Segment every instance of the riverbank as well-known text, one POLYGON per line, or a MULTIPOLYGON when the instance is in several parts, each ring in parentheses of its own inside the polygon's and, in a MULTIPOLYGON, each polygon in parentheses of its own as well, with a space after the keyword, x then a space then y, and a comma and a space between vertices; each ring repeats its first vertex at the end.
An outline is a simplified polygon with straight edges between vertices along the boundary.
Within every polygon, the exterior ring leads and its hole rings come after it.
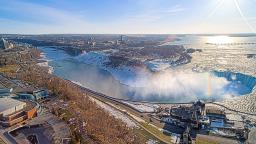
POLYGON ((72 81, 92 90, 117 98, 134 101, 161 102, 171 102, 169 103, 178 102, 176 103, 185 102, 191 102, 200 99, 207 101, 219 101, 229 98, 242 96, 250 92, 254 84, 248 81, 248 89, 246 80, 248 79, 249 75, 245 75, 241 73, 234 73, 230 71, 217 71, 220 73, 226 73, 226 75, 220 76, 214 74, 214 72, 199 72, 188 69, 176 68, 178 69, 170 69, 157 72, 152 72, 142 68, 132 67, 123 67, 123 66, 115 68, 105 64, 108 62, 108 56, 99 52, 94 52, 84 53, 78 56, 73 57, 60 50, 56 50, 46 47, 39 48, 44 52, 49 65, 54 68, 54 74, 65 79, 72 81), (231 79, 230 76, 237 76, 238 79, 231 79), (240 76, 245 77, 241 80, 240 76), (108 90, 112 88, 112 92, 108 90))
MULTIPOLYGON (((52 103, 56 103, 59 101, 64 101, 67 107, 63 110, 63 105, 56 105, 52 107, 58 117, 62 119, 62 115, 58 115, 57 113, 64 110, 66 115, 68 112, 70 117, 64 120, 68 123, 74 119, 80 123, 74 123, 74 125, 70 125, 72 132, 73 140, 77 142, 102 143, 116 143, 114 142, 123 143, 145 143, 146 139, 141 138, 134 134, 132 128, 127 127, 127 124, 120 120, 114 117, 103 109, 99 107, 92 101, 78 88, 74 87, 68 83, 64 80, 56 76, 49 74, 47 67, 42 67, 37 65, 37 57, 36 57, 30 53, 30 49, 26 49, 30 58, 25 61, 21 63, 17 63, 18 68, 13 71, 5 71, 5 74, 15 79, 21 80, 26 83, 33 86, 43 88, 47 88, 50 92, 51 96, 53 96, 52 103)), ((52 109, 50 108, 48 104, 47 108, 52 109)), ((18 49, 17 52, 21 52, 18 49)), ((8 67, 9 65, 5 65, 8 67)))

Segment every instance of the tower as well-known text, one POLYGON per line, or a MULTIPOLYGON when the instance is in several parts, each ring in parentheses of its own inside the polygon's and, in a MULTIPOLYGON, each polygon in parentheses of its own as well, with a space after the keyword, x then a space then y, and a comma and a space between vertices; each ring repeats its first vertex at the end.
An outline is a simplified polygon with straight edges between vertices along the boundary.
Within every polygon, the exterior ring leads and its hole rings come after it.
POLYGON ((123 35, 121 35, 120 38, 120 42, 123 42, 123 35))
POLYGON ((5 45, 5 41, 2 37, 1 39, 0 42, 0 49, 5 49, 6 48, 5 45))

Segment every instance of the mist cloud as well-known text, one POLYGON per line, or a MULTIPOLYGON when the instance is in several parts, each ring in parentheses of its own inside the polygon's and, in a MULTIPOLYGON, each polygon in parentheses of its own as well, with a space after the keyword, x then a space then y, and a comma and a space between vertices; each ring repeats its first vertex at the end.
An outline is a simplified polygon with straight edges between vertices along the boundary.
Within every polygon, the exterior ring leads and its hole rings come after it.
POLYGON ((153 99, 166 100, 176 100, 183 99, 183 101, 189 101, 197 99, 208 99, 212 97, 214 99, 223 99, 231 96, 226 93, 225 87, 230 83, 224 78, 215 77, 209 73, 204 73, 184 72, 180 71, 166 70, 167 71, 160 72, 150 76, 145 75, 145 77, 138 77, 133 83, 129 82, 129 86, 134 87, 130 92, 134 93, 133 97, 136 98, 140 97, 145 100, 150 99, 155 100, 153 99))

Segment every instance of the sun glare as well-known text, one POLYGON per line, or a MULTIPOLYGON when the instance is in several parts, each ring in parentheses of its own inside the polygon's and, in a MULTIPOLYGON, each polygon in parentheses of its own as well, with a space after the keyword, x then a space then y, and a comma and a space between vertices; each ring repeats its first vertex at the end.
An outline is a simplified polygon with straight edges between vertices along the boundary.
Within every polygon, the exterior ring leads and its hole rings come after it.
POLYGON ((233 43, 233 39, 231 37, 225 36, 212 36, 207 38, 207 43, 218 44, 224 44, 233 43))

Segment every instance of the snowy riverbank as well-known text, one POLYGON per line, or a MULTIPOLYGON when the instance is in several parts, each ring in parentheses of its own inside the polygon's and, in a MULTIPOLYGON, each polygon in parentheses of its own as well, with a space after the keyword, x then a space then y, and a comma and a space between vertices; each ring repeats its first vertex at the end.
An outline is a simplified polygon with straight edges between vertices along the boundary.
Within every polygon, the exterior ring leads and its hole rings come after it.
POLYGON ((154 65, 157 69, 161 67, 163 69, 157 72, 153 72, 145 67, 138 66, 120 65, 116 67, 110 64, 109 53, 104 51, 99 52, 93 51, 87 53, 83 53, 77 56, 70 56, 61 50, 56 50, 52 48, 44 48, 42 49, 46 56, 45 57, 48 62, 41 65, 49 66, 49 65, 54 67, 54 74, 55 74, 69 80, 78 82, 86 87, 113 97, 132 100, 158 102, 189 102, 194 101, 197 99, 201 99, 206 100, 213 99, 217 101, 234 97, 239 96, 245 85, 239 81, 229 81, 229 78, 225 78, 225 76, 216 76, 208 72, 195 72, 191 69, 176 69, 168 68, 168 61, 160 60, 155 60, 152 66, 153 69, 154 65))

